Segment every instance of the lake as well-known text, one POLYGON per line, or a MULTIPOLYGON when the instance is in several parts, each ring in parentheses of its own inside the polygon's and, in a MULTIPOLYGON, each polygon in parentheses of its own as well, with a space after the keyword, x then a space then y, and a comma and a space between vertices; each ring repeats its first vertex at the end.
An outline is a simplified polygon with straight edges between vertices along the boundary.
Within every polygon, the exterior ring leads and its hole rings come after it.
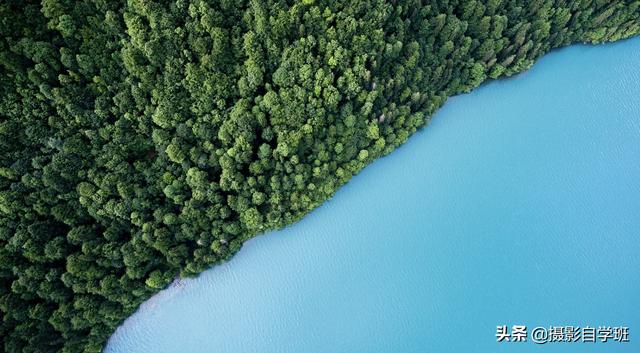
POLYGON ((436 353, 559 352, 640 352, 640 37, 618 43, 596 46, 573 46, 547 54, 530 71, 508 79, 490 82, 469 94, 453 97, 435 115, 433 121, 392 154, 373 163, 338 191, 334 198, 291 227, 252 239, 229 263, 208 270, 196 279, 178 282, 149 300, 111 336, 106 353, 233 353, 432 352, 436 353), (564 343, 496 342, 497 326, 527 325, 529 335, 536 326, 629 327, 630 342, 564 343))

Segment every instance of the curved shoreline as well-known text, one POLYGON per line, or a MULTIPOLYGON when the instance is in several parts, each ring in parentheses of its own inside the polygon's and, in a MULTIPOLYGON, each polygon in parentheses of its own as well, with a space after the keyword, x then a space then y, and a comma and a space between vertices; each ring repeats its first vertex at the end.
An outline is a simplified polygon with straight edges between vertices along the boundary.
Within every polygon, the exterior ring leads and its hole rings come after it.
MULTIPOLYGON (((560 206, 573 205, 574 210, 571 211, 575 214, 585 214, 597 215, 594 211, 592 202, 596 204, 604 202, 607 207, 599 212, 605 212, 605 215, 612 218, 609 220, 597 218, 599 223, 590 228, 578 224, 573 225, 576 229, 589 234, 589 238, 597 236, 597 233, 592 233, 617 219, 625 219, 626 225, 621 234, 605 234, 623 244, 629 249, 621 250, 612 243, 605 243, 607 247, 615 250, 622 259, 625 259, 625 266, 633 268, 635 259, 628 257, 629 252, 637 248, 638 244, 628 237, 628 231, 633 228, 633 220, 622 218, 634 209, 620 209, 620 214, 616 217, 609 215, 615 208, 612 203, 611 195, 604 193, 605 184, 601 184, 600 179, 608 174, 600 171, 600 164, 607 162, 600 158, 594 157, 585 152, 585 154, 568 154, 567 157, 573 157, 573 159, 565 161, 550 155, 546 158, 554 161, 552 165, 558 168, 572 160, 571 167, 576 168, 574 172, 567 172, 565 169, 553 170, 556 176, 544 174, 552 185, 559 183, 558 177, 575 178, 574 174, 579 172, 591 164, 593 167, 585 170, 596 175, 592 181, 580 181, 579 179, 568 185, 548 190, 541 184, 542 180, 530 179, 528 182, 533 183, 532 187, 542 187, 537 191, 542 193, 549 201, 545 199, 538 199, 539 196, 525 192, 528 186, 515 183, 511 179, 527 175, 535 170, 529 171, 528 164, 536 165, 534 160, 520 160, 510 154, 523 151, 529 156, 538 156, 537 152, 532 152, 529 149, 541 148, 543 153, 565 145, 564 134, 571 132, 566 130, 547 129, 544 135, 531 130, 530 132, 537 136, 544 136, 551 140, 546 143, 554 146, 550 148, 533 144, 517 144, 518 138, 508 138, 509 134, 502 133, 493 137, 496 131, 501 131, 507 128, 500 123, 500 119, 489 119, 492 129, 482 130, 481 134, 470 133, 468 130, 464 130, 464 136, 447 135, 446 139, 441 134, 443 130, 451 131, 461 127, 460 119, 470 126, 469 129, 480 129, 482 125, 463 117, 478 108, 488 105, 492 106, 493 99, 487 97, 487 91, 497 93, 499 98, 508 95, 509 97, 517 97, 517 92, 505 93, 505 89, 507 89, 506 86, 532 84, 533 81, 538 85, 536 92, 528 89, 529 95, 538 92, 530 98, 545 96, 540 90, 540 87, 548 87, 539 83, 546 78, 552 80, 552 84, 559 84, 559 82, 553 82, 553 79, 548 76, 538 77, 541 74, 522 76, 513 79, 493 82, 480 88, 480 93, 475 91, 464 96, 454 98, 458 102, 445 105, 444 111, 438 114, 448 114, 451 115, 453 110, 456 115, 448 118, 439 118, 433 121, 442 121, 436 125, 436 131, 429 130, 430 138, 416 137, 409 141, 406 148, 399 149, 397 153, 374 163, 357 177, 363 180, 348 184, 340 190, 332 202, 314 211, 309 217, 306 217, 299 223, 278 232, 277 238, 273 233, 271 236, 253 240, 250 243, 250 248, 242 251, 226 266, 224 271, 217 267, 210 270, 194 281, 189 293, 184 294, 184 299, 178 299, 176 303, 171 304, 171 309, 167 309, 167 314, 177 315, 177 317, 185 318, 176 312, 176 305, 185 305, 186 315, 199 309, 194 309, 193 304, 187 304, 189 301, 196 300, 202 307, 199 310, 209 313, 209 315, 226 317, 228 321, 231 317, 237 317, 233 314, 229 314, 229 309, 237 315, 243 314, 250 315, 252 323, 240 324, 241 325, 248 325, 248 332, 253 332, 249 328, 261 320, 261 314, 264 320, 269 318, 278 321, 281 313, 285 317, 284 321, 277 324, 276 327, 287 327, 291 329, 297 326, 292 322, 297 315, 303 319, 303 322, 296 323, 303 326, 296 329, 296 332, 303 335, 307 330, 302 329, 314 326, 312 321, 304 314, 324 312, 335 320, 340 311, 336 311, 336 307, 340 308, 342 304, 328 300, 327 302, 321 302, 325 310, 314 309, 313 303, 324 297, 308 292, 304 287, 297 287, 295 284, 307 283, 313 290, 327 290, 331 299, 338 298, 337 294, 331 294, 342 289, 335 286, 339 284, 352 291, 362 295, 362 289, 357 287, 364 284, 363 279, 369 278, 374 283, 389 292, 393 287, 388 287, 381 280, 390 281, 390 283, 401 286, 395 288, 403 288, 404 294, 409 296, 408 300, 412 305, 428 305, 428 301, 423 303, 421 298, 410 297, 410 288, 405 287, 401 283, 414 281, 418 287, 414 288, 419 293, 445 293, 451 290, 446 287, 451 286, 455 292, 454 301, 462 300, 465 287, 455 283, 443 282, 447 276, 437 272, 432 273, 424 269, 420 270, 424 266, 420 261, 424 261, 410 249, 414 247, 412 244, 421 249, 428 244, 431 246, 436 243, 439 250, 436 253, 431 252, 424 253, 444 261, 447 256, 456 254, 453 252, 457 248, 462 250, 468 257, 461 257, 456 255, 456 262, 461 261, 465 266, 451 264, 458 271, 458 275, 466 273, 466 266, 476 266, 488 272, 480 260, 492 263, 491 259, 482 260, 468 251, 478 246, 479 253, 497 257, 499 259, 516 263, 521 260, 510 257, 510 254, 499 250, 499 248, 486 248, 479 241, 485 241, 490 245, 499 244, 493 235, 505 240, 512 236, 530 247, 542 250, 545 256, 550 256, 551 260, 547 259, 542 265, 527 264, 526 267, 532 272, 537 280, 543 274, 537 272, 536 266, 542 266, 541 271, 558 264, 581 264, 585 268, 596 270, 600 265, 610 262, 609 255, 598 257, 594 249, 582 244, 575 251, 560 251, 550 246, 536 242, 534 238, 530 238, 531 234, 526 230, 518 228, 518 216, 528 220, 526 210, 533 213, 535 217, 524 223, 535 229, 540 218, 553 217, 553 212, 558 212, 568 218, 570 213, 567 213, 562 208, 553 208, 547 210, 533 210, 525 207, 527 204, 550 204, 560 206), (455 214, 467 214, 466 222, 479 222, 478 220, 491 215, 490 212, 472 207, 466 210, 461 203, 466 195, 457 193, 455 189, 447 191, 447 188, 437 188, 428 192, 418 187, 412 193, 406 193, 415 186, 413 183, 421 179, 423 183, 437 183, 439 185, 445 182, 439 178, 452 179, 455 182, 460 175, 479 179, 485 182, 492 180, 487 178, 487 173, 482 173, 482 170, 477 170, 475 168, 481 165, 481 162, 475 162, 474 158, 481 158, 479 152, 471 150, 469 146, 474 146, 473 148, 481 148, 482 153, 491 151, 496 159, 502 163, 511 163, 511 170, 509 168, 501 171, 507 174, 498 178, 504 185, 488 185, 476 184, 472 182, 464 183, 461 181, 453 185, 458 185, 458 191, 471 192, 479 187, 484 187, 494 191, 493 195, 500 195, 506 191, 515 195, 510 201, 516 209, 522 209, 516 214, 511 213, 499 203, 491 203, 496 207, 494 212, 506 216, 503 222, 490 222, 484 226, 487 230, 499 230, 498 234, 486 233, 482 228, 468 230, 467 234, 452 223, 440 221, 430 216, 434 211, 431 208, 436 206, 429 206, 421 203, 422 210, 411 210, 411 207, 402 212, 392 212, 372 211, 378 219, 370 219, 374 226, 382 229, 382 234, 371 233, 370 236, 380 237, 379 241, 393 249, 403 250, 398 252, 392 252, 393 256, 380 251, 385 247, 363 242, 366 237, 358 231, 358 227, 361 227, 366 231, 372 231, 371 227, 366 225, 366 222, 356 222, 356 224, 349 224, 345 215, 360 212, 355 207, 362 204, 369 204, 376 195, 368 195, 368 192, 373 193, 377 185, 393 186, 392 194, 398 194, 394 196, 385 196, 391 198, 388 204, 396 204, 391 200, 408 202, 419 197, 413 194, 425 195, 421 197, 429 198, 430 202, 446 207, 440 210, 455 214), (583 197, 561 199, 561 196, 574 188, 576 183, 586 183, 587 188, 598 195, 599 199, 589 201, 583 197), (487 142, 499 137, 516 144, 513 151, 502 149, 499 144, 494 147, 482 147, 479 141, 487 142), (445 142, 450 143, 462 142, 469 144, 465 147, 461 146, 460 153, 442 157, 437 151, 443 152, 447 145, 445 142), (453 236, 448 238, 444 234, 433 234, 433 225, 425 225, 419 221, 423 217, 430 217, 431 222, 437 223, 453 236), (271 286, 270 281, 262 281, 260 286, 255 285, 265 273, 273 270, 265 270, 261 266, 269 266, 278 272, 273 274, 273 281, 277 284, 271 286), (278 259, 276 256, 272 263, 266 260, 267 254, 280 253, 294 258, 292 267, 287 265, 287 259, 278 259), (403 162, 406 169, 416 176, 401 176, 401 173, 390 173, 389 170, 398 169, 398 167, 393 164, 403 162), (273 304, 276 314, 270 312, 271 309, 262 310, 255 307, 256 303, 250 300, 266 301, 273 304), (420 277, 423 281, 407 278, 406 275, 416 271, 434 274, 428 279, 426 277, 420 277), (285 296, 284 290, 292 296, 291 308, 283 306, 289 301, 279 297, 268 294, 273 291, 285 296), (469 169, 476 173, 461 173, 456 169, 461 167, 464 163, 473 163, 476 166, 469 169), (204 290, 206 293, 220 301, 219 303, 203 300, 196 292, 204 290), (333 230, 321 226, 324 223, 338 222, 342 230, 333 230), (435 169, 434 173, 442 173, 436 176, 427 173, 425 168, 449 168, 449 172, 439 172, 438 169, 435 169), (590 266, 588 260, 578 256, 581 250, 595 257, 592 259, 594 262, 590 266), (405 242, 411 243, 407 246, 393 245, 396 241, 389 242, 399 236, 405 242), (396 230, 396 234, 384 232, 384 223, 392 225, 396 230), (530 237, 519 238, 520 234, 510 234, 509 230, 519 229, 530 237), (332 280, 330 277, 340 276, 341 273, 346 272, 346 277, 355 284, 351 284, 346 279, 332 280), (251 288, 261 288, 255 295, 247 296, 245 290, 251 288), (482 103, 479 106, 471 104, 460 108, 461 101, 473 100, 474 103, 482 103), (424 227, 424 230, 412 230, 411 221, 424 227), (416 156, 421 156, 418 160, 429 161, 425 166, 417 166, 416 156), (429 150, 433 152, 423 156, 417 150, 424 152, 425 146, 431 147, 429 150), (360 240, 350 246, 348 237, 354 236, 360 240), (407 260, 394 260, 397 255, 404 252, 403 256, 408 256, 407 260), (393 273, 388 273, 379 267, 391 266, 394 270, 393 273), (345 260, 355 257, 360 263, 344 263, 345 260), (337 264, 332 262, 328 254, 338 256, 337 264), (376 269, 373 273, 367 273, 366 269, 372 264, 376 269), (226 296, 220 294, 222 292, 231 297, 239 296, 245 299, 224 298, 226 296), (585 165, 586 161, 580 160, 595 158, 593 163, 585 165), (240 304, 249 305, 246 312, 242 310, 240 304), (424 234, 429 240, 424 240, 422 234, 411 232, 427 232, 424 234), (399 267, 393 267, 393 261, 400 261, 399 267), (301 292, 300 294, 291 294, 291 288, 301 292), (400 182, 401 185, 389 184, 388 181, 400 182), (480 238, 475 240, 470 237, 471 233, 480 238), (314 282, 328 284, 326 287, 319 284, 314 286, 314 282), (304 278, 309 275, 313 279, 309 282, 304 278), (453 204, 448 204, 445 199, 448 198, 452 200, 453 204), (289 246, 295 247, 296 250, 285 250, 289 246), (258 275, 251 276, 252 270, 258 272, 258 275), (394 276, 399 276, 403 280, 400 282, 394 276), (566 256, 569 260, 562 260, 562 256, 566 256), (317 232, 323 232, 323 237, 318 235, 317 232), (483 97, 489 103, 483 104, 483 97), (434 283, 431 286, 426 283, 430 281, 434 283), (494 253, 487 252, 489 249, 493 249, 494 253), (314 267, 319 267, 320 270, 314 270, 314 267), (448 123, 456 126, 448 127, 448 123), (305 256, 313 257, 305 260, 305 256), (245 251, 250 251, 251 253, 245 254, 245 251), (278 285, 285 288, 278 289, 278 285), (506 88, 497 88, 498 85, 506 88), (434 146, 438 146, 438 149, 433 149, 434 146), (298 255, 298 252, 302 252, 302 255, 298 255), (440 201, 433 200, 434 197, 440 201), (360 253, 367 254, 359 256, 360 253), (450 175, 451 172, 457 173, 450 175), (383 263, 377 263, 377 260, 383 263), (286 316, 293 315, 293 317, 286 316)), ((586 291, 585 293, 593 293, 599 285, 589 289, 587 278, 574 275, 571 281, 577 283, 577 289, 562 283, 561 279, 554 277, 549 279, 550 283, 539 283, 540 288, 543 292, 536 291, 532 286, 533 283, 510 275, 511 280, 521 284, 539 296, 545 291, 553 288, 553 285, 563 289, 565 292, 577 294, 580 290, 586 291)), ((202 319, 201 325, 212 325, 208 329, 211 333, 211 344, 217 346, 219 343, 222 348, 232 349, 232 342, 224 339, 224 336, 217 336, 215 333, 219 331, 216 328, 225 325, 224 322, 216 322, 210 320, 202 319)), ((616 179, 620 183, 620 188, 612 188, 608 192, 618 195, 624 188, 629 188, 630 192, 637 192, 638 185, 631 183, 618 164, 612 170, 616 170, 615 175, 623 179, 616 179)), ((536 234, 544 241, 545 230, 560 231, 562 236, 569 238, 569 240, 581 240, 580 234, 562 233, 562 230, 570 228, 572 223, 558 223, 536 231, 536 234)), ((110 342, 106 352, 137 352, 135 349, 145 349, 141 346, 137 346, 135 342, 128 342, 123 331, 117 339, 121 348, 116 346, 113 349, 110 342)), ((593 50, 614 50, 610 48, 586 48, 581 46, 564 49, 553 54, 554 58, 543 59, 545 62, 548 60, 559 60, 558 57, 562 57, 565 65, 568 61, 564 53, 566 50, 576 53, 574 55, 593 53, 593 50)), ((374 291, 380 298, 387 298, 378 303, 383 303, 388 300, 388 304, 393 307, 399 306, 398 310, 406 316, 410 311, 406 305, 391 298, 396 297, 384 291, 376 292, 375 287, 364 287, 374 291)), ((562 77, 560 80, 574 79, 578 74, 575 68, 563 67, 562 69, 554 69, 545 63, 545 69, 554 72, 562 77)), ((632 131, 617 132, 620 140, 626 133, 628 140, 624 148, 620 146, 628 157, 633 153, 629 148, 631 141, 637 141, 638 137, 632 131)), ((605 298, 609 293, 623 294, 621 302, 630 304, 628 295, 634 291, 624 291, 623 285, 601 292, 605 298)), ((580 315, 569 315, 577 317, 590 318, 595 321, 598 317, 610 317, 596 310, 596 312, 583 311, 580 315)), ((446 313, 448 309, 443 312, 438 312, 436 308, 429 309, 421 306, 411 309, 424 314, 428 312, 439 318, 446 313)), ((510 246, 514 256, 518 255, 523 258, 532 257, 538 260, 544 259, 521 249, 510 246)), ((238 343, 238 349, 252 347, 251 344, 259 344, 258 342, 262 338, 258 335, 258 339, 250 335, 246 337, 250 342, 238 343)), ((624 43, 614 43, 606 46, 633 46, 637 48, 639 39, 636 38, 624 43)), ((392 344, 389 337, 383 334, 384 339, 374 339, 376 341, 382 340, 379 349, 388 348, 392 344)), ((489 288, 476 287, 476 290, 486 294, 479 294, 481 299, 489 300, 488 294, 493 292, 489 288)), ((561 125, 556 121, 555 126, 564 126, 562 124, 569 124, 571 126, 571 121, 582 118, 581 116, 565 117, 561 125)), ((427 321, 408 316, 406 320, 430 327, 433 323, 427 325, 427 321)), ((308 349, 306 351, 313 351, 319 347, 305 347, 302 341, 294 340, 292 344, 297 348, 304 347, 308 349)), ((473 196, 472 202, 489 202, 490 199, 481 194, 473 196)), ((503 119, 505 123, 509 122, 506 126, 512 126, 518 119, 525 119, 516 115, 508 117, 513 119, 503 119)), ((464 310, 480 311, 486 315, 493 315, 481 306, 474 309, 463 305, 464 310)), ((619 310, 615 311, 617 317, 624 317, 636 323, 640 318, 621 314, 619 310)), ((357 322, 357 327, 366 331, 362 323, 348 316, 343 318, 345 322, 357 322)), ((567 245, 569 241, 555 235, 549 239, 567 245)), ((411 337, 423 343, 427 338, 418 339, 414 332, 418 327, 407 327, 407 329, 414 333, 411 337)), ((549 103, 558 105, 562 97, 549 96, 549 103)), ((375 312, 378 310, 387 314, 386 318, 393 321, 394 315, 381 309, 367 308, 375 312)), ((630 195, 626 198, 618 200, 625 208, 633 204, 627 204, 630 198, 634 198, 630 195)), ((343 294, 350 305, 358 305, 356 300, 347 294, 343 294)), ((583 304, 596 299, 583 295, 578 297, 583 304)), ((207 336, 189 336, 197 342, 205 342, 207 336)), ((329 336, 335 344, 337 340, 345 344, 341 335, 329 336)), ((528 129, 536 125, 535 121, 526 121, 522 125, 528 129)), ((311 335, 308 339, 308 343, 313 344, 319 337, 311 335)), ((468 348, 463 343, 456 343, 454 346, 465 347, 458 351, 468 351, 468 348)), ((526 318, 528 321, 537 317, 537 320, 541 319, 530 312, 526 318)), ((484 161, 491 167, 498 168, 495 161, 484 161)), ((556 119, 562 116, 544 109, 545 114, 552 114, 556 119)), ((487 285, 496 284, 496 279, 487 278, 487 285)), ((581 134, 600 136, 595 132, 582 131, 581 134)), ((579 148, 564 146, 574 153, 578 153, 579 148)), ((474 279, 466 278, 477 287, 481 283, 474 279)), ((598 110, 605 109, 604 105, 593 105, 592 108, 598 110)), ((288 337, 276 329, 275 337, 288 337)), ((361 352, 377 352, 374 348, 362 349, 361 352)), ((551 319, 557 318, 548 310, 544 311, 551 319)), ((437 261, 424 260, 432 266, 437 265, 437 261)), ((197 345, 191 347, 193 352, 201 352, 197 345)), ((537 117, 537 111, 526 117, 533 119, 537 117)), ((597 117, 594 116, 589 117, 590 127, 597 117)), ((605 278, 601 276, 596 276, 598 283, 592 283, 594 286, 605 278)), ((583 105, 586 104, 584 99, 573 98, 583 105)), ((633 173, 638 172, 636 166, 629 166, 633 173)), ((631 93, 617 93, 621 97, 632 95, 631 93)), ((510 306, 511 310, 523 310, 518 306, 510 306)), ((588 80, 578 81, 582 86, 589 83, 588 80)), ((609 158, 620 158, 613 151, 609 158)), ((631 345, 625 348, 629 351, 638 347, 631 345)), ((269 348, 275 351, 275 346, 269 346, 264 350, 270 352, 269 348)), ((612 114, 616 121, 624 117, 612 114)), ((531 139, 523 136, 519 136, 527 142, 531 142, 531 139)), ((590 152, 593 148, 586 145, 583 147, 590 152)), ((548 88, 555 93, 561 92, 558 89, 548 88)), ((414 351, 416 347, 410 347, 405 351, 414 351)), ((501 315, 508 315, 504 310, 499 311, 501 315)), ((529 304, 537 304, 535 300, 529 300, 529 304)), ((562 150, 557 150, 556 154, 563 155, 562 150)), ((351 309, 348 307, 342 309, 348 313, 351 309)), ((321 329, 325 335, 328 331, 327 328, 321 329)), ((405 343, 395 342, 402 348, 405 343)), ((578 307, 572 306, 576 312, 580 312, 578 307)), ((582 62, 584 64, 584 60, 572 60, 573 62, 582 62)), ((397 334, 393 327, 387 328, 397 334)), ((616 101, 623 98, 608 98, 616 101)), ((144 318, 144 313, 135 313, 144 318)), ((595 92, 602 92, 603 89, 596 89, 595 92)), ((640 108, 636 107, 631 111, 638 111, 640 108)), ((479 114, 489 108, 482 108, 479 114)), ((633 52, 632 49, 624 51, 627 53, 633 52)), ((632 73, 633 77, 639 75, 639 73, 632 73)), ((585 92, 585 88, 580 89, 579 92, 585 92)), ((133 327, 127 329, 139 331, 133 327)), ((582 107, 576 111, 583 112, 582 107)), ((355 340, 362 345, 363 341, 355 340)), ((473 297, 464 300, 471 300, 473 302, 473 297)), ((456 324, 449 321, 448 325, 456 324)), ((491 349, 496 349, 496 347, 488 346, 491 349)), ((521 100, 516 101, 522 103, 526 101, 521 100)), ((526 106, 536 106, 530 103, 526 106)), ((508 287, 503 287, 504 290, 509 290, 508 287)), ((150 346, 157 350, 159 347, 150 346)), ((583 137, 580 141, 586 141, 583 137)), ((542 163, 543 159, 536 163, 542 163)), ((375 326, 379 324, 371 322, 375 326)), ((234 331, 237 335, 240 331, 234 331)), ((474 337, 481 339, 482 336, 474 337)), ((360 299, 367 301, 364 297, 360 299)), ((637 87, 630 87, 637 90, 637 87)), ((374 209, 381 209, 375 206, 374 209)), ((382 331, 375 331, 380 334, 382 331)), ((537 173, 542 173, 542 171, 537 171, 537 173)), ((504 298, 496 294, 499 298, 504 298)), ((454 352, 451 350, 441 350, 454 352)), ((364 313, 357 311, 360 314, 364 313)))

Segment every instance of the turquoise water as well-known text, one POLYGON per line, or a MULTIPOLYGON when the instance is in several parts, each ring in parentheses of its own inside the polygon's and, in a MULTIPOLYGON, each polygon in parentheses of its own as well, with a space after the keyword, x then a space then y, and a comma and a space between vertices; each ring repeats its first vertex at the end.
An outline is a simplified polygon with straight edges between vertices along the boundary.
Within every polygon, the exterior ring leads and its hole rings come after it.
POLYGON ((105 351, 109 353, 158 353, 423 352, 445 353, 544 352, 640 352, 640 63, 640 38, 599 46, 575 46, 548 54, 526 73, 484 85, 472 93, 450 99, 429 125, 388 157, 375 162, 336 193, 335 197, 292 227, 253 239, 228 263, 205 272, 199 278, 176 283, 147 302, 113 334, 105 351), (630 343, 496 343, 496 325, 539 326, 629 326, 630 343))

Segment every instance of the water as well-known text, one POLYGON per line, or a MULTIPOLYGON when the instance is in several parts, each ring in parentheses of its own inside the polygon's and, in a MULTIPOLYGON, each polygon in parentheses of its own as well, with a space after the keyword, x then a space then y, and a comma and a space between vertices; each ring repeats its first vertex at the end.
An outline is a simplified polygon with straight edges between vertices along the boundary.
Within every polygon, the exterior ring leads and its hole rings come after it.
POLYGON ((151 299, 116 331, 105 350, 109 353, 233 353, 432 352, 441 353, 546 352, 640 352, 640 127, 640 38, 599 46, 575 46, 548 54, 527 73, 484 85, 470 94, 451 98, 436 115, 434 121, 393 154, 375 162, 340 190, 334 198, 292 227, 250 240, 232 261, 168 289, 151 299), (496 343, 496 325, 527 324, 529 328, 556 325, 629 326, 631 342, 535 344, 531 343, 496 343))

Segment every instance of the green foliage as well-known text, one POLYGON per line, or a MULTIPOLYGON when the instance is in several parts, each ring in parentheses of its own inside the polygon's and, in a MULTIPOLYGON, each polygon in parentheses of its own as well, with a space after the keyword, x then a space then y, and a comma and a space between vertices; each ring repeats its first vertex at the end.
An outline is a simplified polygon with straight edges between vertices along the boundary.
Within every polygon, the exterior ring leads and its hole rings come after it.
POLYGON ((247 238, 294 222, 327 199, 364 166, 405 142, 450 95, 469 91, 489 77, 493 79, 523 71, 548 50, 575 42, 602 42, 628 37, 640 32, 640 1, 610 1, 498 0, 482 1, 352 0, 151 1, 53 0, 6 0, 0 3, 0 270, 0 350, 7 352, 99 352, 112 331, 145 300, 179 276, 192 276, 231 257, 247 238))

